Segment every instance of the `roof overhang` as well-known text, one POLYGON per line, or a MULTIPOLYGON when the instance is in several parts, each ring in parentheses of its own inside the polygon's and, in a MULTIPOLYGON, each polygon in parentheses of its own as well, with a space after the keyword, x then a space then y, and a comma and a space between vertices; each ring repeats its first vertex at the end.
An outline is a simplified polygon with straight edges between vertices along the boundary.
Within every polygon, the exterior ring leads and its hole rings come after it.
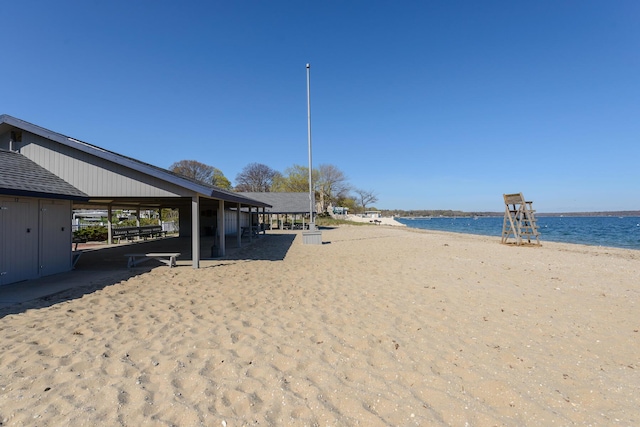
MULTIPOLYGON (((64 135, 11 116, 4 114, 0 116, 0 133, 5 128, 9 129, 13 127, 23 130, 102 159, 119 164, 158 179, 189 190, 195 196, 222 200, 247 206, 267 208, 272 206, 262 201, 249 198, 237 193, 219 188, 202 184, 180 176, 167 170, 119 154, 64 135)), ((135 200, 141 200, 145 198, 135 198, 135 200)), ((122 203, 126 203, 126 199, 122 199, 122 203)), ((134 198, 128 198, 133 203, 134 198)))
POLYGON ((29 191, 12 189, 0 188, 0 195, 7 196, 26 197, 37 198, 41 198, 61 200, 70 200, 76 202, 86 202, 90 199, 87 197, 69 195, 40 192, 33 192, 29 191))

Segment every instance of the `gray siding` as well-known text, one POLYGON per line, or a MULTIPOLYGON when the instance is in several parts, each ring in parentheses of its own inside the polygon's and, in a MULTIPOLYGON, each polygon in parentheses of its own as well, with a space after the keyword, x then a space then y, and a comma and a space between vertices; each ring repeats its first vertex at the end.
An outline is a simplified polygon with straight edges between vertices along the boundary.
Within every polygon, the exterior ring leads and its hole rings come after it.
POLYGON ((0 285, 36 278, 38 274, 37 264, 38 244, 38 226, 37 199, 20 199, 16 198, 4 199, 0 197, 0 232, 3 236, 0 240, 0 285))
POLYGON ((40 240, 39 269, 39 275, 44 276, 58 273, 68 271, 72 268, 71 257, 72 238, 71 217, 72 212, 70 201, 50 200, 43 199, 39 201, 40 228, 39 229, 40 240))
POLYGON ((179 187, 113 162, 96 157, 31 133, 23 132, 20 153, 92 197, 165 197, 188 196, 192 193, 179 187))
POLYGON ((0 149, 9 150, 9 146, 10 132, 1 132, 0 135, 0 149))
MULTIPOLYGON (((237 229, 237 211, 233 210, 225 210, 225 235, 231 235, 236 233, 237 229)), ((240 227, 250 227, 250 218, 248 213, 241 211, 240 216, 240 227)))
POLYGON ((0 285, 3 285, 71 270, 72 247, 71 214, 71 202, 63 200, 40 199, 25 197, 0 197, 0 272, 0 285))

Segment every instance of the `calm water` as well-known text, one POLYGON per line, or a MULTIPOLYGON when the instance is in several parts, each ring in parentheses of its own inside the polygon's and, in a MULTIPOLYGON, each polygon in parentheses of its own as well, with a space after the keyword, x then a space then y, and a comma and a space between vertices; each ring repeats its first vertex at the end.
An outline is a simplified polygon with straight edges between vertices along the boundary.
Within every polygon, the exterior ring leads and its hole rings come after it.
MULTIPOLYGON (((539 228, 541 241, 550 241, 632 249, 640 249, 640 217, 543 217, 538 216, 537 221, 539 228)), ((414 228, 496 236, 501 237, 503 222, 503 217, 479 217, 478 219, 468 218, 449 218, 411 219, 395 218, 400 222, 414 228)))

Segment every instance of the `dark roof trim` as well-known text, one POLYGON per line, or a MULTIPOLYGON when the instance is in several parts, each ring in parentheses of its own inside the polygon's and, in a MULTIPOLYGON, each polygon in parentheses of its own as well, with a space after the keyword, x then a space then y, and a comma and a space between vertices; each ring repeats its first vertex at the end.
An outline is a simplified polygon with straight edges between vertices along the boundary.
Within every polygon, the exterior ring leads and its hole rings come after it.
POLYGON ((89 196, 56 175, 19 153, 5 150, 0 150, 0 194, 25 196, 34 197, 42 197, 62 199, 84 201, 89 200, 89 196))
POLYGON ((242 196, 239 194, 224 190, 217 187, 203 185, 182 177, 169 171, 116 153, 41 127, 3 113, 0 117, 0 124, 5 123, 78 150, 109 161, 114 162, 159 179, 182 187, 204 196, 256 207, 270 207, 269 204, 242 196))
POLYGON ((90 199, 88 197, 74 196, 60 194, 56 194, 41 192, 33 192, 25 190, 11 189, 0 188, 0 196, 15 196, 20 197, 43 198, 60 200, 83 201, 87 201, 90 199))

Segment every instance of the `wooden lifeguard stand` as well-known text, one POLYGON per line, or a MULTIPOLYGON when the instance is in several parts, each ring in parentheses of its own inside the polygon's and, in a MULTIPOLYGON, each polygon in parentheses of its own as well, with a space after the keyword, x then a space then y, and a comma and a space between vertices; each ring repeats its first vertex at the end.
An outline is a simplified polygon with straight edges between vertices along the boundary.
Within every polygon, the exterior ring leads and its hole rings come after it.
POLYGON ((532 240, 535 239, 535 244, 540 245, 539 234, 535 217, 531 201, 526 201, 522 193, 515 194, 503 194, 505 205, 505 214, 503 223, 502 238, 502 243, 508 243, 508 238, 513 237, 516 245, 528 244, 532 244, 532 240))

